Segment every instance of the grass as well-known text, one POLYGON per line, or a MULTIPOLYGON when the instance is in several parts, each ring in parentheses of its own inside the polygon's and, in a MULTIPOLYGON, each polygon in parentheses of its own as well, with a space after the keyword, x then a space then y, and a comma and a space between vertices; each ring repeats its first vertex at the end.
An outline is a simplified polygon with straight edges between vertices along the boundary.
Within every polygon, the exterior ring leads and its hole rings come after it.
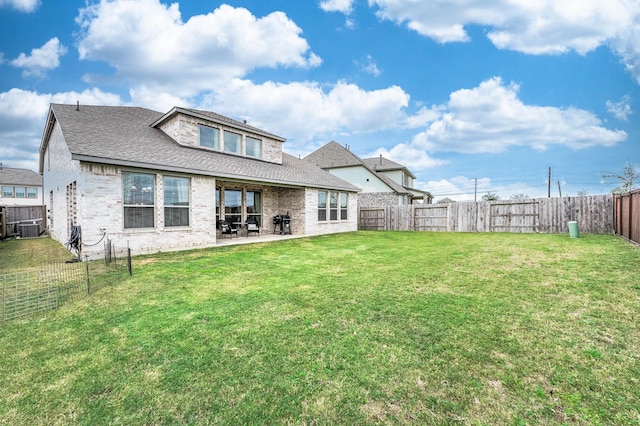
POLYGON ((65 249, 66 248, 50 238, 37 238, 35 239, 11 239, 0 241, 0 268, 3 270, 9 270, 13 272, 19 270, 32 269, 35 264, 41 264, 70 259, 75 256, 65 249))
MULTIPOLYGON (((6 323, 0 331, 0 422, 8 424, 389 424, 640 424, 640 276, 640 250, 617 237, 588 235, 573 240, 564 235, 361 232, 142 257, 135 260, 133 279, 105 289, 84 300, 37 317, 6 323)), ((7 250, 0 249, 2 264, 7 250)))

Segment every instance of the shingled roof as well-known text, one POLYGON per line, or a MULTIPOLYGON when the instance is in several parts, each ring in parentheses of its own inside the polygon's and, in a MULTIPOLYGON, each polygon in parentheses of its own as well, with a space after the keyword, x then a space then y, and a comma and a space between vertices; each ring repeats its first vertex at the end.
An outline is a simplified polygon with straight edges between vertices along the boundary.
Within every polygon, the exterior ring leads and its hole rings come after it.
MULTIPOLYGON (((77 105, 51 104, 49 118, 40 149, 40 170, 43 171, 45 148, 55 120, 59 124, 73 159, 87 162, 144 168, 165 171, 177 172, 285 186, 323 188, 350 191, 360 191, 357 187, 321 169, 290 155, 283 153, 283 163, 278 164, 195 147, 181 145, 153 125, 161 120, 166 114, 145 108, 116 106, 97 106, 81 105, 78 110, 77 105)), ((182 109, 186 113, 193 112, 204 116, 203 111, 182 109)), ((226 122, 244 124, 225 117, 226 122)), ((216 120, 223 116, 214 113, 216 120)))
POLYGON ((411 195, 410 191, 387 176, 382 173, 376 173, 376 168, 370 166, 359 157, 335 141, 332 141, 305 157, 304 160, 321 168, 327 170, 345 167, 360 166, 366 168, 395 192, 399 194, 411 195))
POLYGON ((367 166, 378 171, 385 171, 402 170, 410 176, 415 179, 416 177, 408 168, 398 163, 388 159, 381 156, 380 157, 366 158, 362 160, 367 166))
POLYGON ((16 168, 9 168, 0 166, 0 185, 14 185, 37 186, 43 186, 43 180, 41 175, 31 170, 16 168))

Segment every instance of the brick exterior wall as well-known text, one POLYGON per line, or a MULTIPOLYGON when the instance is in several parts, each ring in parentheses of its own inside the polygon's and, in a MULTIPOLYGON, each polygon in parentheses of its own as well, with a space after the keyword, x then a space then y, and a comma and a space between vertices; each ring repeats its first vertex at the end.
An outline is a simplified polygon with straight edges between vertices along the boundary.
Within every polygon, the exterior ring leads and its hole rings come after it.
POLYGON ((331 221, 318 222, 318 189, 308 188, 305 191, 306 206, 305 225, 307 235, 317 235, 342 232, 357 231, 358 198, 360 194, 354 193, 348 193, 348 216, 347 220, 331 221))

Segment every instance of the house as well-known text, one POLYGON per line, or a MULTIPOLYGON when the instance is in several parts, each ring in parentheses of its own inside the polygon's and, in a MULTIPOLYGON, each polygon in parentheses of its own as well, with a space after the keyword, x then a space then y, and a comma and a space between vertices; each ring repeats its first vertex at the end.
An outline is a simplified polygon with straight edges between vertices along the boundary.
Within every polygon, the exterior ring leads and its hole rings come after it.
POLYGON ((382 157, 362 159, 335 141, 331 141, 303 159, 308 162, 328 171, 332 174, 341 178, 362 189, 358 197, 358 207, 374 207, 392 205, 404 205, 419 202, 430 204, 433 198, 429 192, 413 188, 416 177, 407 167, 382 157))
POLYGON ((4 167, 0 162, 0 206, 10 207, 17 206, 39 206, 43 205, 43 201, 42 176, 32 170, 17 168, 10 168, 4 167))
POLYGON ((213 112, 176 107, 165 113, 137 107, 51 104, 40 147, 40 170, 44 180, 44 199, 49 212, 48 230, 52 238, 62 243, 68 241, 72 231, 80 227, 84 253, 100 248, 91 245, 106 235, 115 245, 131 247, 135 254, 213 246, 218 239, 217 224, 222 219, 241 229, 248 221, 257 222, 264 232, 272 232, 274 217, 289 213, 292 234, 311 235, 352 231, 357 229, 357 197, 359 188, 306 162, 283 152, 284 138, 213 112))

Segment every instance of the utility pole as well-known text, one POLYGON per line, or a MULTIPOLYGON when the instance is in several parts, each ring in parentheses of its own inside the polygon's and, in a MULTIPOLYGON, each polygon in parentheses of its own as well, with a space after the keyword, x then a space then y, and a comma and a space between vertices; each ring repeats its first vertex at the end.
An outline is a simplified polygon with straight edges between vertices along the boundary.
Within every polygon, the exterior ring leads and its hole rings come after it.
POLYGON ((475 178, 475 183, 474 198, 474 202, 477 202, 477 178, 475 178))
POLYGON ((557 181, 558 184, 559 196, 562 197, 561 186, 560 181, 557 181))
POLYGON ((548 170, 548 198, 550 198, 551 190, 551 168, 549 165, 548 170))

